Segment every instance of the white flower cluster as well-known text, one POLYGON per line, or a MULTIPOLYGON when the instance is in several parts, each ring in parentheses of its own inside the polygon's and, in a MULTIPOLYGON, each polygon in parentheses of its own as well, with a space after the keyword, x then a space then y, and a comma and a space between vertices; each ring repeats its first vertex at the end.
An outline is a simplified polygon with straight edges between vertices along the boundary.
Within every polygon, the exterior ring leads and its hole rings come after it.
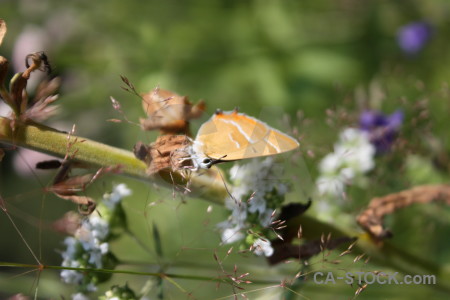
POLYGON ((114 295, 112 291, 107 291, 105 294, 105 299, 110 300, 121 300, 118 296, 114 295))
POLYGON ((110 288, 110 290, 106 291, 104 295, 98 297, 98 300, 127 300, 132 299, 149 300, 149 298, 145 296, 139 296, 135 294, 133 290, 129 288, 127 283, 123 286, 115 285, 110 288))
POLYGON ((273 255, 274 250, 271 245, 270 241, 259 238, 253 243, 254 253, 259 256, 265 255, 263 256, 269 257, 273 255))
POLYGON ((327 196, 342 196, 345 190, 345 185, 351 184, 355 178, 371 170, 375 166, 374 157, 376 149, 370 142, 366 133, 354 128, 346 128, 341 133, 338 141, 334 146, 334 151, 323 158, 319 167, 320 171, 320 175, 317 181, 317 186, 320 194, 327 196))
MULTIPOLYGON (((271 220, 271 216, 274 210, 281 203, 271 203, 269 199, 278 198, 282 199, 288 190, 287 185, 279 181, 280 170, 272 158, 268 158, 262 161, 258 160, 254 160, 247 164, 233 166, 230 171, 230 177, 233 182, 233 187, 231 193, 233 196, 226 199, 226 207, 231 210, 231 214, 227 221, 223 222, 218 225, 222 232, 222 241, 225 243, 231 243, 243 239, 245 236, 243 232, 249 227, 248 219, 249 215, 257 215, 259 225, 266 227, 270 225, 271 220)), ((270 242, 266 241, 263 248, 260 244, 254 245, 256 254, 269 256, 274 252, 270 246, 270 242), (261 249, 268 249, 269 246, 272 251, 268 250, 261 251, 261 249)))
MULTIPOLYGON (((66 246, 66 250, 61 254, 63 258, 62 266, 75 268, 91 266, 98 268, 102 268, 102 256, 109 252, 109 244, 104 241, 109 232, 109 226, 106 221, 95 215, 91 215, 90 217, 82 221, 81 225, 77 230, 74 237, 68 237, 63 241, 66 246), (85 260, 86 265, 82 265, 85 260), (79 261, 82 256, 83 260, 79 261)), ((81 284, 84 277, 82 273, 72 270, 64 270, 60 273, 62 280, 66 283, 78 285, 81 284)), ((86 288, 87 291, 95 291, 96 289, 95 285, 91 285, 86 288)))
MULTIPOLYGON (((107 241, 109 230, 109 225, 108 221, 102 218, 94 212, 92 215, 82 221, 81 225, 76 231, 73 237, 66 237, 64 243, 67 249, 61 253, 63 260, 62 267, 83 268, 89 267, 94 268, 103 268, 102 258, 109 252, 109 245, 107 241)), ((83 273, 73 270, 63 270, 60 274, 62 281, 69 284, 80 285, 84 284, 83 291, 90 292, 97 290, 95 284, 91 282, 86 284, 83 280, 85 275, 83 273)), ((120 184, 115 186, 112 193, 103 195, 103 203, 109 210, 113 211, 115 207, 123 197, 130 195, 131 191, 127 188, 125 184, 120 184)), ((82 299, 83 293, 74 294, 72 299, 82 299)))
POLYGON ((122 183, 115 186, 110 194, 104 194, 103 197, 103 203, 108 209, 113 210, 118 203, 125 197, 131 195, 131 191, 126 185, 122 183))

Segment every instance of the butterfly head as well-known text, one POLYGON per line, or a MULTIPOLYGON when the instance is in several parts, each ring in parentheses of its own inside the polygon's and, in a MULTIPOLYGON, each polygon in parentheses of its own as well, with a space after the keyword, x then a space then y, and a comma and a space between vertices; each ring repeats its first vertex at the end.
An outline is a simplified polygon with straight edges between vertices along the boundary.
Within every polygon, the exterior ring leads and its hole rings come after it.
POLYGON ((192 162, 193 166, 195 170, 202 169, 208 169, 213 165, 221 162, 224 157, 226 157, 226 155, 223 156, 219 158, 218 159, 207 156, 203 151, 203 144, 200 142, 194 140, 191 145, 189 149, 190 158, 192 162))
POLYGON ((213 165, 214 161, 215 160, 209 157, 202 151, 203 143, 193 140, 189 150, 190 154, 190 156, 194 169, 208 169, 213 165))

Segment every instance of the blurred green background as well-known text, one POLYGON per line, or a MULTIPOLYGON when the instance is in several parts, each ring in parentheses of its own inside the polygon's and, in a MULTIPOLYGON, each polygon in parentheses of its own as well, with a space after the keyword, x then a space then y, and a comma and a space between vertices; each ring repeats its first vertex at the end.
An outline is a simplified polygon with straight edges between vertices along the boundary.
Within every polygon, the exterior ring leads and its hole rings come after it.
MULTIPOLYGON (((138 98, 122 90, 119 74, 126 76, 140 92, 147 92, 158 86, 189 96, 191 100, 204 99, 208 107, 203 121, 218 108, 230 110, 238 106, 241 111, 262 119, 272 125, 301 138, 304 165, 309 169, 306 175, 291 167, 289 177, 305 179, 294 183, 294 191, 289 197, 289 201, 298 201, 310 195, 319 159, 330 151, 341 126, 356 125, 357 113, 368 106, 389 113, 401 107, 407 115, 402 136, 407 145, 404 152, 382 158, 372 188, 352 191, 360 203, 354 206, 356 215, 371 197, 401 190, 415 184, 448 182, 448 170, 436 163, 436 158, 447 154, 450 147, 448 136, 450 98, 448 88, 450 50, 450 2, 445 0, 413 1, 338 0, 278 1, 204 1, 200 0, 180 1, 111 1, 2 0, 0 4, 0 17, 7 21, 8 31, 0 51, 11 62, 11 74, 24 70, 24 56, 31 52, 45 50, 56 74, 62 78, 60 97, 62 112, 47 123, 65 130, 76 123, 78 135, 130 150, 138 139, 149 143, 156 135, 143 132, 135 125, 111 123, 105 120, 120 117, 110 104, 110 95, 119 100, 128 119, 136 121, 144 115, 138 98), (399 46, 397 38, 401 26, 424 20, 432 27, 431 36, 422 50, 414 54, 405 53, 399 46), (419 155, 419 164, 405 172, 402 157, 412 153, 419 155), (426 101, 427 122, 413 122, 419 112, 417 106, 420 101, 426 101), (338 112, 332 126, 327 121, 331 115, 326 110, 338 112), (279 122, 284 113, 290 117, 291 122, 279 122), (315 157, 307 156, 306 151, 314 151, 315 157), (417 169, 430 171, 417 175, 417 169)), ((207 202, 195 199, 186 199, 187 204, 172 199, 172 192, 114 176, 111 180, 104 179, 88 190, 89 196, 99 196, 111 187, 111 182, 126 182, 133 190, 133 196, 124 200, 132 231, 152 248, 151 226, 155 223, 161 232, 165 257, 161 259, 144 251, 130 238, 124 238, 113 244, 121 260, 139 264, 146 271, 158 270, 157 264, 173 265, 169 272, 218 276, 218 268, 211 251, 219 245, 219 236, 214 226, 225 219, 228 211, 216 206, 211 214, 206 214, 207 202), (154 201, 159 204, 151 207, 147 205, 154 201)), ((41 250, 43 264, 58 265, 61 261, 57 249, 61 249, 63 237, 50 229, 50 223, 75 206, 42 192, 43 186, 50 181, 51 175, 17 174, 17 165, 27 154, 14 158, 18 151, 9 151, 1 165, 0 193, 11 206, 11 214, 35 253, 41 250), (42 244, 38 243, 39 221, 43 224, 42 244)), ((449 212, 445 207, 409 208, 390 223, 398 236, 397 243, 418 255, 450 269, 449 212)), ((35 263, 31 255, 5 215, 1 214, 0 261, 35 263)), ((228 259, 232 269, 234 262, 257 278, 276 282, 295 274, 294 267, 268 267, 262 259, 234 255, 228 259)), ((429 287, 370 286, 360 297, 367 298, 405 299, 415 296, 443 297, 443 293, 429 287)), ((0 298, 16 293, 33 294, 35 273, 12 278, 20 271, 3 269, 0 278, 0 298)), ((207 299, 233 295, 232 289, 209 282, 181 281, 181 285, 197 299, 207 299)), ((323 287, 305 284, 296 291, 309 299, 343 297, 352 299, 355 289, 344 285, 323 287)), ((73 291, 59 282, 57 271, 44 271, 39 282, 39 297, 57 299, 62 295, 67 299, 73 291)), ((113 282, 128 283, 138 291, 148 278, 137 276, 115 276, 113 282)), ((165 282, 165 298, 170 299, 188 298, 185 293, 165 282)), ((273 300, 264 290, 248 297, 265 296, 273 300)), ((192 124, 194 131, 201 124, 201 120, 192 124)), ((264 288, 267 284, 249 288, 264 288)), ((282 292, 281 288, 268 290, 282 292)))

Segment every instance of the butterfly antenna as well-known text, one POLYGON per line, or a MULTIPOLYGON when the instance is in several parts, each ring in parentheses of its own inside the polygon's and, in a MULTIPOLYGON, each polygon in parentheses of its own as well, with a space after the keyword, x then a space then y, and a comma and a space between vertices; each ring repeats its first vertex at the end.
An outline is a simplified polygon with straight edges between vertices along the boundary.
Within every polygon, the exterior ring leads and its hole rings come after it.
POLYGON ((211 166, 216 164, 222 162, 222 159, 226 157, 228 155, 223 155, 223 156, 217 159, 211 158, 210 157, 211 161, 211 166))
POLYGON ((221 173, 219 168, 219 172, 218 172, 221 178, 224 185, 225 189, 227 193, 230 197, 232 199, 236 202, 234 203, 238 203, 237 199, 233 196, 228 188, 228 187, 224 178, 222 174, 222 171, 221 173))

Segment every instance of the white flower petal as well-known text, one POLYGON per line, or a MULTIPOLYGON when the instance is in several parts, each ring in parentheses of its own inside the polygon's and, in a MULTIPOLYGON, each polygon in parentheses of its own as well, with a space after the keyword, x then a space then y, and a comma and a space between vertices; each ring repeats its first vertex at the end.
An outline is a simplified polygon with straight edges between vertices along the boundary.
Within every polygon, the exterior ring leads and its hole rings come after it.
POLYGON ((226 244, 230 244, 243 239, 245 237, 243 233, 240 231, 238 227, 233 227, 235 228, 226 228, 222 233, 222 237, 221 235, 222 242, 226 244))
POLYGON ((266 240, 261 239, 257 239, 253 244, 254 250, 255 248, 254 253, 259 256, 265 255, 263 256, 269 257, 273 255, 274 250, 272 247, 270 242, 266 240))
POLYGON ((72 296, 72 300, 90 300, 90 298, 84 294, 80 293, 76 293, 78 294, 73 294, 72 296))

